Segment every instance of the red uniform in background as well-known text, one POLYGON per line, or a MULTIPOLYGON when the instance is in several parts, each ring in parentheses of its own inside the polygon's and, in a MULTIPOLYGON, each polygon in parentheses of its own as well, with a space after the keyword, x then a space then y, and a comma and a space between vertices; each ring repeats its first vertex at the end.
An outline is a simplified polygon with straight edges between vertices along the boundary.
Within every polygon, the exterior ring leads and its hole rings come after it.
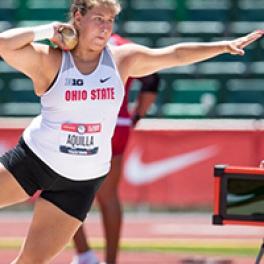
MULTIPOLYGON (((114 135, 112 139, 112 147, 113 155, 119 155, 123 153, 128 140, 130 129, 132 124, 132 120, 130 115, 128 111, 128 97, 129 91, 132 85, 133 80, 131 77, 127 82, 125 86, 125 96, 119 114, 117 124, 116 126, 114 135)), ((125 44, 130 43, 130 41, 116 34, 113 34, 110 39, 110 44, 119 46, 125 44)))

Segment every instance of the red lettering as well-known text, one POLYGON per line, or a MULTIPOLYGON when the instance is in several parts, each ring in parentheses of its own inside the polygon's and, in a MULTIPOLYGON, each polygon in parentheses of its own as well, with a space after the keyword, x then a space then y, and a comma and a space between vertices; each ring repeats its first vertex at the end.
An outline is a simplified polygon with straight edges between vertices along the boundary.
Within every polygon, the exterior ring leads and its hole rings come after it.
POLYGON ((79 91, 72 91, 71 96, 71 100, 74 101, 78 100, 77 97, 77 92, 79 91))
POLYGON ((110 97, 113 101, 115 98, 115 93, 114 88, 107 88, 110 89, 110 97))
POLYGON ((102 89, 101 95, 102 99, 101 97, 102 100, 109 99, 107 96, 107 90, 106 89, 102 89))
POLYGON ((87 91, 86 90, 82 90, 81 95, 81 97, 83 101, 87 100, 88 96, 87 91))
POLYGON ((113 87, 110 87, 106 88, 99 88, 91 90, 91 100, 114 100, 115 98, 115 91, 113 87))
POLYGON ((96 100, 96 90, 91 90, 91 100, 96 100))
POLYGON ((86 101, 88 97, 87 91, 85 90, 66 90, 65 93, 65 100, 68 101, 86 101))
POLYGON ((65 93, 65 99, 66 101, 70 101, 70 92, 68 89, 65 93))

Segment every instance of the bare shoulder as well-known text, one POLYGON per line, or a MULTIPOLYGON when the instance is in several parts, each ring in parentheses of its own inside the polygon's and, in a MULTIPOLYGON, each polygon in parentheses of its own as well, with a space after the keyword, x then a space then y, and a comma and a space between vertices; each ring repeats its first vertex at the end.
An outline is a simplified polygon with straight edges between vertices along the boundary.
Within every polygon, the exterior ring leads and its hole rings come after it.
POLYGON ((141 45, 133 43, 129 43, 119 46, 110 46, 112 52, 115 58, 120 58, 124 59, 136 56, 139 54, 146 53, 150 53, 151 51, 152 50, 148 47, 141 45))
POLYGON ((145 54, 151 53, 151 49, 145 46, 140 45, 132 43, 128 43, 120 46, 110 46, 111 51, 113 55, 113 57, 116 63, 120 73, 124 81, 130 76, 131 76, 131 69, 135 67, 135 64, 142 55, 145 54))

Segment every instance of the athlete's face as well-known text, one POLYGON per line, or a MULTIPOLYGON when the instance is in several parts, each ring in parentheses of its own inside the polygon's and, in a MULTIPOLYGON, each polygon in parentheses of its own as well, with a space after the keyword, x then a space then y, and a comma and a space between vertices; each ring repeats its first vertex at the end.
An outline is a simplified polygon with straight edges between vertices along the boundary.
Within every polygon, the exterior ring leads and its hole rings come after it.
POLYGON ((83 16, 78 13, 75 18, 76 25, 79 31, 79 41, 84 42, 87 47, 94 50, 100 50, 104 48, 108 41, 112 33, 115 17, 114 10, 104 6, 97 6, 87 11, 87 13, 83 16))

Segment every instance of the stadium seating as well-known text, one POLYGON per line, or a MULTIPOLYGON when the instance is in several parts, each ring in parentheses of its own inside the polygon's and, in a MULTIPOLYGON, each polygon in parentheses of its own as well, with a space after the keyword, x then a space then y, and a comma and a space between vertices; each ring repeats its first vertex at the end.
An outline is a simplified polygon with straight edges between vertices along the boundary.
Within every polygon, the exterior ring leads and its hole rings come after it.
MULTIPOLYGON (((0 1, 0 16, 1 20, 8 22, 6 23, 11 23, 15 21, 16 21, 16 14, 18 5, 16 0, 3 0, 5 1, 0 1)), ((1 30, 3 29, 1 28, 0 28, 1 30)))
POLYGON ((162 106, 162 112, 165 116, 176 117, 191 117, 204 117, 209 114, 209 113, 217 102, 219 97, 218 92, 219 94, 221 84, 217 80, 211 79, 181 79, 172 81, 172 89, 167 91, 169 100, 162 106))
POLYGON ((238 5, 237 20, 246 21, 263 21, 264 3, 264 1, 262 0, 253 0, 255 1, 249 0, 240 0, 239 2, 238 0, 238 5))
POLYGON ((202 99, 204 95, 208 95, 209 94, 216 98, 218 97, 218 93, 220 89, 220 84, 218 80, 208 79, 200 79, 196 80, 196 79, 191 80, 187 79, 179 79, 181 80, 176 80, 172 83, 172 87, 170 95, 170 99, 172 102, 193 103, 201 103, 203 99, 202 99))
POLYGON ((19 14, 19 20, 36 20, 67 21, 68 11, 68 7, 70 2, 69 0, 49 1, 47 4, 47 0, 26 0, 24 4, 23 1, 19 1, 23 7, 18 8, 19 14))
POLYGON ((12 23, 8 21, 0 21, 0 32, 10 29, 12 27, 12 23))
POLYGON ((125 19, 127 20, 144 21, 174 21, 176 16, 176 1, 166 0, 161 1, 159 0, 131 0, 133 1, 128 1, 128 8, 125 9, 126 15, 127 15, 125 19))
POLYGON ((10 67, 1 60, 0 67, 1 76, 0 81, 0 96, 1 100, 0 111, 1 115, 10 116, 30 116, 38 114, 40 111, 39 98, 34 95, 32 81, 25 76, 14 69, 10 67))
POLYGON ((190 1, 186 1, 186 16, 187 20, 191 18, 192 20, 199 21, 204 21, 202 20, 211 21, 228 21, 230 13, 230 1, 228 0, 220 0, 222 1, 216 0, 188 0, 190 1))
POLYGON ((262 104, 264 101, 264 91, 263 80, 259 79, 232 79, 227 82, 227 84, 225 96, 225 102, 240 103, 257 103, 262 104))
POLYGON ((214 112, 214 114, 219 117, 226 118, 259 118, 263 117, 264 111, 263 105, 258 103, 220 103, 215 107, 214 112))
MULTIPOLYGON (((263 56, 264 40, 261 40, 247 48, 245 57, 238 56, 222 55, 208 61, 188 66, 164 70, 159 73, 162 80, 160 85, 159 96, 149 113, 150 116, 163 117, 239 117, 259 117, 263 116, 264 96, 264 90, 261 85, 263 80, 264 68, 263 56)), ((117 32, 135 42, 152 47, 160 47, 182 42, 215 41, 237 37, 259 28, 264 28, 263 18, 264 0, 242 0, 236 1, 220 0, 122 0, 123 10, 118 18, 116 28, 117 32)), ((15 26, 30 26, 57 20, 67 21, 70 0, 49 1, 43 0, 6 0, 0 2, 0 32, 15 26)), ((39 111, 38 98, 33 95, 31 82, 23 75, 10 68, 4 62, 0 61, 0 88, 1 100, 0 115, 36 115, 39 111)), ((135 100, 139 86, 136 81, 130 95, 131 103, 135 100)))

